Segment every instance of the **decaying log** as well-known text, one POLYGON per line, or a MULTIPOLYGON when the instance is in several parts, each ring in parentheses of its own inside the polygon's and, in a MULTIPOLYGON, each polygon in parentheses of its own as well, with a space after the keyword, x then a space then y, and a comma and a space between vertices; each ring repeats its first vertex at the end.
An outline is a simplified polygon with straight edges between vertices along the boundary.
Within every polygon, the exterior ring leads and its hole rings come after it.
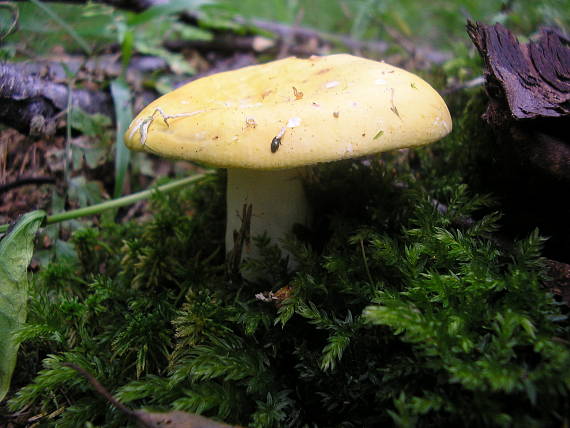
POLYGON ((522 45, 511 32, 499 24, 488 26, 469 22, 467 28, 468 32, 484 60, 487 68, 486 76, 488 84, 498 86, 506 99, 510 111, 514 119, 529 119, 551 117, 567 117, 570 113, 570 39, 554 29, 542 29, 539 40, 522 45))
MULTIPOLYGON (((0 64, 0 120, 23 133, 34 135, 51 135, 55 132, 58 115, 67 109, 69 94, 68 73, 73 74, 78 80, 99 81, 117 77, 122 73, 121 64, 116 55, 105 55, 89 59, 79 56, 67 56, 63 58, 46 58, 31 62, 8 63, 0 64)), ((111 97, 107 90, 83 89, 72 89, 71 98, 72 105, 80 108, 89 113, 101 113, 112 117, 114 113, 111 97)), ((165 60, 150 55, 132 58, 126 74, 127 80, 136 86, 140 86, 135 82, 141 82, 145 73, 168 68, 165 60)))
POLYGON ((520 44, 514 35, 501 25, 487 26, 477 23, 468 22, 467 30, 485 62, 486 87, 490 100, 484 119, 499 133, 512 140, 516 152, 521 161, 558 179, 570 182, 570 90, 570 39, 554 29, 543 29, 538 40, 520 44))
MULTIPOLYGON (((56 109, 63 110, 67 108, 69 93, 68 85, 64 83, 58 83, 51 80, 42 78, 36 75, 22 72, 22 65, 5 63, 0 65, 0 98, 7 98, 16 101, 33 100, 31 99, 43 98, 50 102, 56 109)), ((78 89, 72 91, 72 99, 73 103, 90 113, 94 113, 107 110, 108 97, 97 91, 78 89)))
MULTIPOLYGON (((18 66, 11 64, 0 64, 0 121, 7 123, 21 132, 35 134, 49 134, 56 130, 53 121, 56 115, 67 108, 69 97, 69 86, 62 83, 56 83, 31 74, 23 74, 18 66)), ((89 113, 102 113, 111 116, 113 109, 110 95, 106 93, 84 89, 73 89, 71 95, 72 106, 77 106, 89 113)))
MULTIPOLYGON (((9 63, 0 64, 0 121, 25 134, 51 136, 56 130, 57 126, 56 122, 67 109, 69 87, 64 69, 60 62, 47 59, 35 62, 9 63)), ((120 74, 120 67, 115 56, 105 56, 85 61, 82 57, 67 57, 65 63, 70 71, 74 72, 79 79, 104 81, 120 74)), ((72 104, 91 114, 100 113, 114 118, 113 101, 107 89, 72 89, 72 104)), ((256 63, 255 55, 249 54, 237 53, 231 56, 220 58, 214 55, 211 59, 212 67, 206 71, 173 83, 176 87, 188 82, 214 73, 236 69, 256 63)), ((135 87, 140 87, 144 73, 160 70, 168 66, 164 60, 154 57, 134 57, 127 71, 127 80, 135 87)), ((144 90, 137 94, 133 108, 137 112, 157 97, 159 93, 149 90, 144 90)))
MULTIPOLYGON (((55 82, 66 83, 70 74, 76 76, 77 79, 84 79, 102 81, 108 78, 115 78, 122 74, 122 66, 119 55, 112 55, 108 54, 89 58, 80 55, 50 56, 44 57, 30 61, 11 63, 10 68, 22 76, 32 75, 55 82)), ((162 58, 154 56, 133 56, 127 68, 126 81, 139 82, 145 74, 169 69, 167 62, 162 58)))

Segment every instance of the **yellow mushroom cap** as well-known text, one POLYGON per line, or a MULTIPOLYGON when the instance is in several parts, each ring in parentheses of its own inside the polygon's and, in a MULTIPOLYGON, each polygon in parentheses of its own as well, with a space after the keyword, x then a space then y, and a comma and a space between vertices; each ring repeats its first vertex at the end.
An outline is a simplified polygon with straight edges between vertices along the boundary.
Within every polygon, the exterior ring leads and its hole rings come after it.
POLYGON ((387 64, 344 54, 305 59, 289 58, 208 76, 189 83, 157 99, 140 112, 125 134, 125 142, 130 149, 144 150, 164 156, 198 161, 218 167, 261 169, 282 169, 361 156, 394 149, 424 145, 438 140, 448 134, 452 127, 451 117, 444 101, 430 85, 416 75, 387 64))

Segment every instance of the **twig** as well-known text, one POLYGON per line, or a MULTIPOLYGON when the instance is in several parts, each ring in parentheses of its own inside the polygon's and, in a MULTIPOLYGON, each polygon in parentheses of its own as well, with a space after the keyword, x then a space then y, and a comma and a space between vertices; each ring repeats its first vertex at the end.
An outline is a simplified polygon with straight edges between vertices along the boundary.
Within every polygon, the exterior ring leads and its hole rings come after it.
POLYGON ((68 91, 67 103, 66 112, 66 135, 64 149, 64 157, 63 162, 64 172, 64 181, 66 186, 69 186, 70 182, 70 175, 72 159, 73 154, 72 153, 71 143, 72 135, 72 120, 71 120, 73 109, 73 88, 75 85, 75 75, 70 78, 67 85, 68 91))
POLYGON ((53 184, 56 182, 55 178, 46 176, 40 177, 21 177, 14 181, 6 184, 0 185, 0 193, 3 193, 18 187, 31 184, 41 185, 42 184, 53 184))
POLYGON ((238 24, 243 25, 247 25, 275 34, 282 39, 291 36, 289 35, 300 37, 304 39, 310 39, 314 38, 326 42, 344 45, 351 50, 362 50, 377 53, 383 53, 387 50, 389 46, 386 42, 378 41, 368 41, 358 40, 348 36, 319 31, 311 28, 303 27, 297 27, 277 22, 258 19, 248 19, 237 15, 233 20, 238 24))
POLYGON ((447 61, 453 56, 448 52, 435 50, 430 47, 422 46, 419 45, 416 40, 413 40, 401 34, 394 28, 384 25, 384 28, 388 35, 411 57, 413 61, 422 63, 435 64, 442 64, 447 61))
MULTIPOLYGON (((71 368, 79 373, 88 381, 98 394, 105 398, 111 404, 126 415, 137 420, 138 421, 139 419, 134 411, 124 405, 115 398, 97 379, 86 370, 79 366, 72 363, 65 362, 61 365, 71 368)), ((153 428, 150 424, 145 426, 149 428, 153 428)))
POLYGON ((132 410, 121 403, 92 375, 87 371, 81 367, 74 364, 65 362, 61 365, 74 369, 84 377, 88 381, 98 394, 105 398, 110 403, 119 410, 132 419, 136 421, 138 425, 144 428, 158 428, 162 427, 183 428, 242 428, 238 426, 232 426, 214 421, 201 416, 178 411, 174 411, 165 413, 151 413, 140 410, 132 410))
MULTIPOLYGON (((295 33, 293 31, 285 35, 282 39, 282 41, 277 58, 281 59, 286 57, 294 40, 295 33)), ((295 21, 293 26, 293 30, 299 27, 301 21, 304 15, 304 10, 305 9, 301 8, 295 17, 295 21)))

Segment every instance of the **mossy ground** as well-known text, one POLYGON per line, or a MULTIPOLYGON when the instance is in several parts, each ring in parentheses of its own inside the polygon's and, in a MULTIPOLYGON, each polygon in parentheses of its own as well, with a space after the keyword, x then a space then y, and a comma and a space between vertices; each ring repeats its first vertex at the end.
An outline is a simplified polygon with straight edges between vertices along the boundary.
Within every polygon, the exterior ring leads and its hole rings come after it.
POLYGON ((196 412, 228 422, 257 427, 474 426, 559 426, 569 422, 570 338, 566 310, 541 285, 544 275, 541 256, 542 239, 537 231, 507 246, 494 237, 500 228, 500 205, 466 185, 480 156, 475 150, 489 140, 479 121, 482 106, 475 95, 456 102, 455 132, 443 142, 411 153, 395 153, 372 159, 350 161, 317 167, 306 189, 315 209, 315 226, 297 232, 286 244, 298 262, 298 271, 289 273, 277 247, 259 238, 264 260, 243 265, 267 278, 254 283, 228 278, 224 257, 224 174, 219 172, 191 188, 154 198, 152 219, 144 223, 111 224, 79 230, 71 237, 76 256, 51 263, 35 275, 27 327, 20 334, 23 341, 10 406, 12 412, 26 408, 49 413, 63 411, 42 423, 64 427, 94 426, 125 427, 125 417, 96 396, 84 380, 60 362, 73 362, 89 370, 123 402, 131 407, 196 412), (279 299, 264 303, 256 294, 273 291, 279 299))

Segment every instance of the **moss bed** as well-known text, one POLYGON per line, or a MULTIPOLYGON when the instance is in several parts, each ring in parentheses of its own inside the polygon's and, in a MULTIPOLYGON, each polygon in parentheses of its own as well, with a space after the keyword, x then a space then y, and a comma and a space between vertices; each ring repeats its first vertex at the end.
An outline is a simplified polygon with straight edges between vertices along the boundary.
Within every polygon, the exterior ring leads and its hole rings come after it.
POLYGON ((265 258, 256 262, 245 261, 242 268, 259 273, 265 280, 250 282, 228 275, 224 257, 224 174, 219 172, 180 192, 155 196, 151 220, 76 230, 72 237, 73 251, 42 267, 34 277, 27 327, 19 333, 22 342, 12 390, 5 412, 27 411, 50 414, 42 424, 74 428, 82 426, 124 427, 128 419, 95 394, 86 381, 61 362, 71 362, 86 368, 122 402, 133 408, 186 411, 249 427, 498 426, 561 426, 568 423, 570 375, 569 325, 566 306, 557 301, 544 286, 543 239, 538 231, 522 231, 506 244, 501 234, 501 205, 472 179, 491 138, 480 125, 481 101, 474 93, 455 103, 455 132, 445 140, 425 149, 319 166, 306 186, 315 211, 315 227, 295 231, 286 244, 299 266, 297 272, 289 272, 278 248, 259 236, 255 240, 265 258))

